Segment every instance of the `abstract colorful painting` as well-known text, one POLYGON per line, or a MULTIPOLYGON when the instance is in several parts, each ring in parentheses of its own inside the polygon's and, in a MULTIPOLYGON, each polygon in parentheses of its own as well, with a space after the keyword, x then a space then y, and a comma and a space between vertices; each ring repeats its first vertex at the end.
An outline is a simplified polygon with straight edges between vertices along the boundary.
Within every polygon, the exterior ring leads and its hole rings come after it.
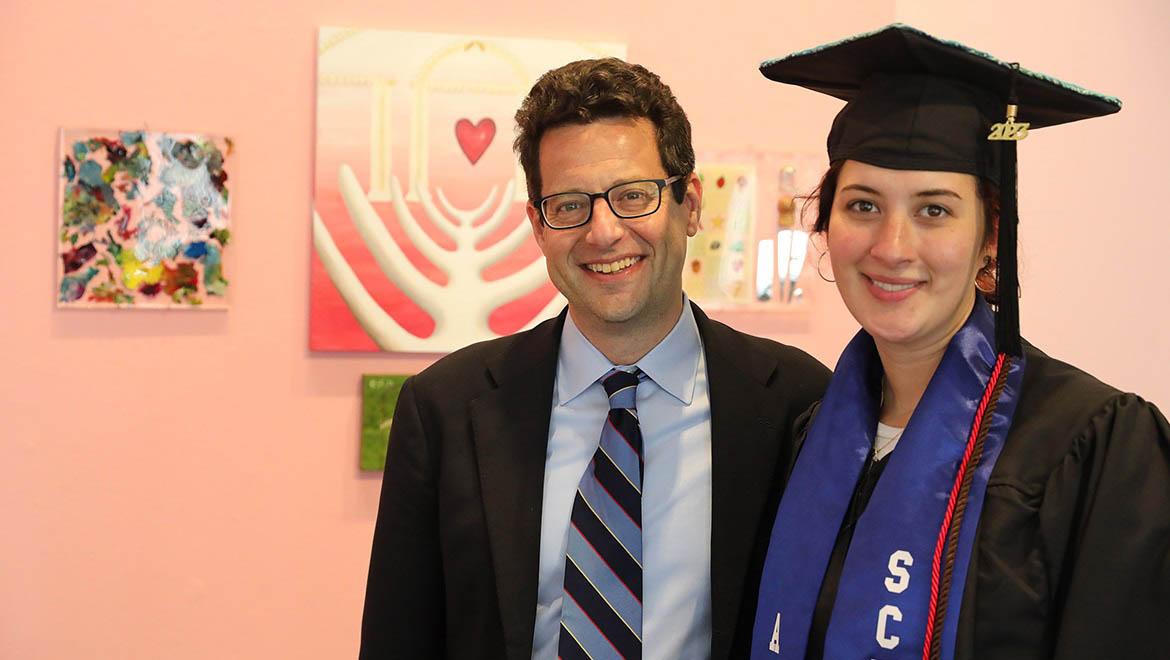
POLYGON ((230 139, 199 134, 162 132, 64 129, 61 134, 58 234, 58 276, 57 301, 58 307, 223 308, 227 306, 228 281, 224 264, 225 251, 231 240, 231 219, 228 174, 231 169, 232 143, 230 139))
POLYGON ((408 375, 362 375, 362 423, 360 453, 360 470, 375 471, 384 469, 388 443, 388 436, 399 393, 408 375))
POLYGON ((314 350, 404 351, 440 353, 527 327, 560 310, 565 303, 550 282, 525 214, 526 182, 511 148, 516 110, 536 79, 547 70, 577 59, 624 55, 623 45, 425 33, 322 28, 318 34, 317 125, 310 305, 310 348, 314 350))

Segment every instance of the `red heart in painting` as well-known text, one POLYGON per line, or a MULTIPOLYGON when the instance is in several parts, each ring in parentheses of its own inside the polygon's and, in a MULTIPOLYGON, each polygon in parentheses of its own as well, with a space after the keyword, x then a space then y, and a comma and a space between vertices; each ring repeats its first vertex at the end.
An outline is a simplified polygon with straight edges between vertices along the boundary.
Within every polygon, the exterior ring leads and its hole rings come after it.
POLYGON ((473 166, 480 159, 493 139, 496 131, 496 126, 493 120, 489 118, 482 119, 474 126, 470 120, 464 118, 456 121, 455 130, 457 140, 463 152, 473 166))
POLYGON ((725 184, 725 180, 722 176, 716 181, 717 187, 722 188, 725 184))

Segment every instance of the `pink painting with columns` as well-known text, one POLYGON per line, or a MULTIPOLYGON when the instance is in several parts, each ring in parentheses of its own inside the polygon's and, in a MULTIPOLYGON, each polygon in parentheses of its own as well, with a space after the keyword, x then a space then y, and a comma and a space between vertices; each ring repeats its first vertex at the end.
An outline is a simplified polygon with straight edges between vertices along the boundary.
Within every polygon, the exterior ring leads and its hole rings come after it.
POLYGON ((565 303, 550 283, 525 213, 526 181, 510 146, 514 136, 513 115, 534 81, 547 70, 576 59, 624 55, 624 47, 612 44, 425 33, 322 28, 318 37, 317 116, 310 307, 310 346, 312 350, 442 352, 525 328, 559 311, 565 303))

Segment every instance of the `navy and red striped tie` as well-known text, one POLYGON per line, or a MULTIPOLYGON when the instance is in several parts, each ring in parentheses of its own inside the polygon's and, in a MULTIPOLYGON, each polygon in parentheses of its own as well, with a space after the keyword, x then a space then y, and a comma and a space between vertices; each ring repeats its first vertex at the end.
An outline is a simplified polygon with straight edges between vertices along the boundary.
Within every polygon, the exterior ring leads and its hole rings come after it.
POLYGON ((582 478, 574 500, 569 528, 558 658, 565 660, 640 659, 642 642, 642 572, 641 495, 643 468, 642 441, 635 404, 637 386, 641 373, 613 370, 601 379, 609 398, 610 408, 598 447, 582 478))

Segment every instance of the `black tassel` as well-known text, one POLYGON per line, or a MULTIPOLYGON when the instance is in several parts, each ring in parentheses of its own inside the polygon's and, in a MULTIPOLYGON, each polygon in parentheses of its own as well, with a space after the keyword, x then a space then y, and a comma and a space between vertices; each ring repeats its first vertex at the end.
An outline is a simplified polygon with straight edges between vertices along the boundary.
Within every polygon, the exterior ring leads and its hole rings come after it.
POLYGON ((1019 357, 1022 353, 1019 323, 1019 288, 1017 264, 1017 231, 1018 219, 1017 196, 1017 150, 1015 141, 1001 142, 1000 212, 997 243, 996 344, 997 352, 1019 357))
MULTIPOLYGON (((1000 200, 1000 213, 997 239, 996 352, 1018 357, 1022 355, 1019 321, 1019 290, 1017 252, 1018 206, 1017 165, 1017 142, 1009 135, 1007 140, 1001 142, 1000 200)), ((1015 88, 1020 64, 1012 62, 1009 86, 1007 120, 1009 126, 1014 121, 1018 102, 1015 88)))

